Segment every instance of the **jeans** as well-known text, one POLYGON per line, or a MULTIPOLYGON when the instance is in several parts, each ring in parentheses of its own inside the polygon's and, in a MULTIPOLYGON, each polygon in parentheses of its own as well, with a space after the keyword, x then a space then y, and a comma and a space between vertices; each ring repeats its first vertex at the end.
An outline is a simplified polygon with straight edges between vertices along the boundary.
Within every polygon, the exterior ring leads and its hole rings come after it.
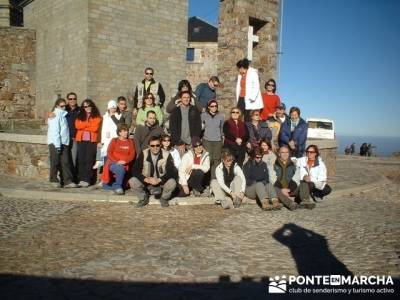
POLYGON ((125 177, 126 171, 124 166, 120 164, 116 163, 111 163, 109 167, 109 171, 113 173, 115 176, 115 181, 112 183, 111 188, 112 189, 122 189, 123 187, 123 182, 125 177))

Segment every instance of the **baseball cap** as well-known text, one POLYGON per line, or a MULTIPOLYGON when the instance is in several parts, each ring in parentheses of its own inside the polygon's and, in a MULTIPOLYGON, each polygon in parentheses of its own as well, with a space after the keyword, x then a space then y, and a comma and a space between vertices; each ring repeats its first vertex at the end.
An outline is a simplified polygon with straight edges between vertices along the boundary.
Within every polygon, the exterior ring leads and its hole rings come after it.
POLYGON ((116 108, 117 108, 117 104, 115 100, 110 100, 109 102, 108 100, 107 109, 116 108))
POLYGON ((286 110, 286 105, 283 103, 282 103, 275 108, 279 109, 283 109, 286 110))

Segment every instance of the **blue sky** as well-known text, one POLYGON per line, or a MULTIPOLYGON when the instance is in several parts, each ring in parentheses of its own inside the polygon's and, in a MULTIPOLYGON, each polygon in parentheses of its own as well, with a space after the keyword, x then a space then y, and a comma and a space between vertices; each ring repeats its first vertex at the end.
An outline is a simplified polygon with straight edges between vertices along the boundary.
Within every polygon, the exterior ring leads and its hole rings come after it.
MULTIPOLYGON (((346 135, 389 136, 400 137, 400 64, 400 1, 394 0, 283 0, 283 24, 280 62, 278 78, 278 94, 288 107, 296 105, 301 108, 303 117, 326 117, 335 120, 337 133, 346 135)), ((219 0, 189 0, 189 16, 198 16, 216 25, 218 24, 219 0)))

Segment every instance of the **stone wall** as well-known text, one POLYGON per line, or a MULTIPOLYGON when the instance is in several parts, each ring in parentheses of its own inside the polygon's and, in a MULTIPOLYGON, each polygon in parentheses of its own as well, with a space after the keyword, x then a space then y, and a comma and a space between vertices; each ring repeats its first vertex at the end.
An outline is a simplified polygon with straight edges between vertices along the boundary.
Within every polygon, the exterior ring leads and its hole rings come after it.
POLYGON ((270 78, 276 78, 278 37, 279 33, 279 18, 280 0, 220 0, 220 6, 218 48, 218 75, 223 83, 225 88, 219 90, 218 98, 221 99, 223 105, 228 109, 236 104, 235 95, 235 90, 238 71, 237 73, 236 62, 241 59, 248 57, 248 31, 249 25, 254 25, 255 33, 259 39, 258 44, 255 44, 252 51, 253 55, 251 66, 259 70, 260 82, 263 91, 265 82, 270 78))
POLYGON ((0 0, 0 27, 6 27, 10 26, 10 9, 9 0, 0 0))
POLYGON ((8 133, 0 133, 0 173, 4 174, 20 176, 30 178, 36 178, 40 177, 46 179, 49 177, 49 168, 48 147, 46 144, 46 136, 24 135, 19 135, 8 133))
POLYGON ((35 117, 35 47, 36 43, 34 31, 15 27, 1 27, 0 30, 0 119, 0 128, 4 127, 3 123, 10 119, 31 119, 35 117))
POLYGON ((186 62, 186 77, 192 85, 193 89, 200 83, 204 82, 208 82, 209 78, 214 75, 217 75, 217 58, 218 44, 212 42, 208 43, 204 42, 193 42, 188 44, 187 48, 194 48, 195 54, 194 61, 190 61, 186 62))
POLYGON ((25 26, 36 29, 37 33, 37 95, 38 111, 42 113, 48 110, 57 94, 64 96, 71 91, 76 91, 80 100, 88 96, 97 103, 101 111, 105 110, 107 101, 120 95, 131 96, 134 85, 144 77, 144 68, 151 65, 155 70, 155 79, 162 83, 168 98, 175 91, 179 80, 185 77, 185 54, 187 42, 187 13, 188 5, 186 0, 172 0, 167 3, 162 0, 152 0, 145 4, 138 0, 125 1, 113 0, 35 0, 24 8, 25 26))

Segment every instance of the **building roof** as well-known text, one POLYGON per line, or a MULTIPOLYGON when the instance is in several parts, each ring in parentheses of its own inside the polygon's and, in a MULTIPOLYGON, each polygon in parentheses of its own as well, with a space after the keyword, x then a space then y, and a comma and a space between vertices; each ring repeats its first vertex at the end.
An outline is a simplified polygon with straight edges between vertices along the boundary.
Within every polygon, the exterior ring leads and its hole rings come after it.
POLYGON ((218 40, 218 28, 215 26, 205 21, 198 17, 195 16, 188 19, 188 42, 217 42, 218 40))

